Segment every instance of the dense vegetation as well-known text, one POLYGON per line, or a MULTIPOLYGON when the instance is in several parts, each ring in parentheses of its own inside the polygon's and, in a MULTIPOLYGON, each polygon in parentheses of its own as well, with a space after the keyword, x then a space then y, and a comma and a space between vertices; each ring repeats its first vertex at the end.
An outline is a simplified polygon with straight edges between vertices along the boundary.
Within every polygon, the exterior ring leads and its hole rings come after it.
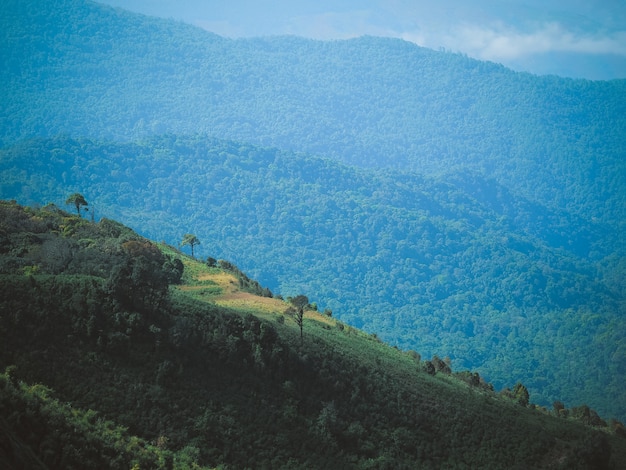
POLYGON ((345 41, 321 42, 292 37, 229 40, 184 24, 137 15, 81 0, 36 1, 8 0, 0 5, 0 57, 4 65, 0 70, 3 93, 0 97, 0 142, 11 143, 19 139, 60 134, 127 141, 165 133, 206 135, 332 157, 358 166, 397 167, 437 174, 453 169, 471 169, 494 179, 529 199, 568 209, 578 215, 592 216, 623 226, 626 214, 620 201, 625 177, 623 154, 626 129, 626 79, 603 82, 532 76, 455 54, 436 52, 403 41, 368 37, 345 41), (598 196, 588 205, 590 192, 598 196))
MULTIPOLYGON (((522 380, 535 402, 548 406, 558 398, 570 406, 586 402, 602 414, 626 420, 626 281, 626 203, 626 80, 602 82, 531 76, 455 54, 431 51, 403 41, 368 37, 326 43, 291 37, 231 40, 176 22, 145 17, 82 0, 8 0, 0 3, 0 172, 0 197, 30 204, 53 202, 61 206, 74 191, 85 195, 90 218, 113 217, 157 240, 178 244, 188 232, 202 240, 194 255, 229 258, 274 293, 309 295, 347 324, 362 328, 403 349, 416 349, 427 355, 449 355, 456 367, 475 369, 500 389, 522 380)), ((116 268, 117 281, 108 277, 103 288, 129 308, 140 310, 165 301, 165 285, 175 279, 177 268, 153 269, 163 261, 151 245, 114 246, 110 258, 101 258, 90 244, 84 261, 72 256, 84 248, 68 240, 42 242, 32 269, 48 269, 52 275, 80 273, 84 266, 101 266, 91 276, 116 268), (149 294, 137 296, 128 286, 140 279, 149 294), (136 267, 131 261, 138 252, 147 264, 136 267)), ((2 262, 31 269, 13 254, 2 262)))
POLYGON ((605 224, 587 222, 564 211, 554 211, 510 195, 505 188, 476 174, 436 179, 399 171, 359 170, 323 160, 235 143, 201 138, 185 139, 171 136, 134 144, 116 144, 70 139, 36 140, 0 152, 0 168, 4 174, 2 196, 21 200, 64 201, 66 189, 87 191, 91 214, 121 218, 153 238, 177 245, 189 230, 203 241, 195 250, 201 254, 230 259, 275 292, 291 295, 307 293, 345 322, 377 334, 390 343, 427 354, 449 355, 456 366, 478 370, 499 388, 513 385, 514 377, 525 382, 535 402, 548 406, 558 398, 571 405, 585 401, 605 415, 624 419, 626 397, 622 391, 625 374, 624 263, 615 251, 622 237, 605 224))
POLYGON ((175 460, 173 454, 163 448, 162 442, 151 444, 142 439, 129 435, 126 429, 104 420, 93 410, 84 411, 51 397, 52 391, 41 384, 29 385, 15 378, 15 368, 8 368, 8 372, 0 374, 0 406, 2 427, 0 431, 0 462, 4 468, 21 468, 36 469, 59 468, 69 469, 90 468, 171 468, 172 462, 176 461, 178 468, 187 468, 195 462, 183 452, 178 453, 175 460))
MULTIPOLYGON (((108 218, 95 223, 50 206, 34 210, 3 201, 0 205, 2 273, 0 280, 0 364, 6 371, 0 375, 0 460, 8 468, 85 468, 196 468, 201 465, 229 468, 499 468, 618 468, 626 456, 626 432, 620 422, 606 423, 586 406, 568 410, 558 403, 552 412, 530 406, 523 384, 499 395, 475 373, 452 373, 446 362, 436 358, 424 362, 416 352, 404 353, 334 319, 309 311, 304 319, 303 341, 294 320, 284 315, 289 305, 277 299, 274 310, 230 309, 215 303, 220 290, 203 278, 228 272, 189 259, 171 248, 148 241, 108 218), (124 283, 132 283, 135 298, 130 299, 116 287, 120 276, 130 265, 132 274, 124 283), (59 246, 68 246, 72 254, 70 262, 48 262, 59 246), (164 280, 183 285, 171 285, 163 296, 164 280)), ((219 265, 237 273, 235 266, 222 261, 219 265)))

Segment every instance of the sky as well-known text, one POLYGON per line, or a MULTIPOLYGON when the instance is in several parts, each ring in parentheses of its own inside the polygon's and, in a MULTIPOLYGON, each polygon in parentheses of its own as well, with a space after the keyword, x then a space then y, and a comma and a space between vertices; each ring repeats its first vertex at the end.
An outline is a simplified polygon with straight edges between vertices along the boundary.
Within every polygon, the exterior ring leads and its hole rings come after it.
POLYGON ((127 0, 98 0, 104 3, 149 15, 182 20, 223 36, 234 38, 289 34, 323 40, 352 38, 367 35, 401 38, 432 49, 464 53, 473 58, 501 63, 517 71, 599 80, 626 78, 626 0, 437 0, 127 0))

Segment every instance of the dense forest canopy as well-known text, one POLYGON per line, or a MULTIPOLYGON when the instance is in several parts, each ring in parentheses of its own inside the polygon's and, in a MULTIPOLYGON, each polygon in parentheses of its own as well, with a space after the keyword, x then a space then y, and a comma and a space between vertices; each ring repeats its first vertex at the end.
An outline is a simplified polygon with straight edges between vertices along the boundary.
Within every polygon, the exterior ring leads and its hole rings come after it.
MULTIPOLYGON (((400 40, 365 37, 352 40, 323 42, 291 37, 230 40, 181 23, 150 18, 79 0, 28 3, 11 0, 2 4, 2 59, 6 65, 0 72, 0 79, 5 91, 0 99, 0 140, 9 143, 24 137, 66 135, 128 140, 161 133, 205 133, 213 136, 334 157, 359 166, 398 167, 439 174, 451 168, 470 168, 491 175, 526 197, 555 205, 567 204, 582 214, 607 213, 600 207, 581 207, 583 179, 600 183, 591 189, 615 200, 624 184, 623 156, 626 115, 626 80, 592 81, 516 73, 497 64, 481 62, 460 55, 432 51, 400 40)), ((612 221, 625 221, 624 212, 609 214, 612 221)))
POLYGON ((341 320, 377 333, 393 344, 427 354, 450 355, 456 365, 480 371, 499 388, 509 385, 511 371, 528 386, 536 403, 549 404, 558 397, 569 403, 585 402, 604 413, 619 416, 625 405, 620 389, 624 373, 624 263, 615 251, 622 238, 603 223, 588 223, 564 210, 555 212, 511 195, 495 181, 468 174, 438 180, 396 170, 363 170, 321 159, 227 141, 169 136, 130 145, 68 139, 34 140, 0 152, 0 168, 5 176, 1 196, 19 199, 62 201, 67 189, 88 188, 89 207, 97 216, 120 217, 150 236, 176 245, 190 231, 203 241, 195 250, 203 255, 232 260, 273 291, 291 295, 305 292, 316 297, 322 308, 330 307, 341 320))
POLYGON ((4 468, 103 468, 198 469, 202 468, 353 469, 392 468, 483 468, 618 469, 626 457, 626 428, 617 420, 606 421, 587 405, 568 407, 558 400, 550 409, 535 406, 522 382, 498 392, 476 372, 452 370, 448 358, 422 359, 416 351, 404 352, 333 318, 331 312, 320 313, 305 294, 282 300, 261 287, 228 261, 200 262, 182 254, 177 248, 149 241, 118 222, 106 218, 96 222, 49 204, 41 208, 23 207, 11 201, 0 201, 0 363, 5 371, 0 373, 0 465, 4 468))
POLYGON ((607 1, 590 4, 583 2, 564 3, 560 0, 475 0, 470 3, 453 0, 430 2, 422 0, 383 2, 379 0, 354 0, 306 2, 294 2, 290 0, 258 0, 243 7, 238 3, 207 4, 204 0, 98 0, 103 3, 154 16, 179 19, 227 37, 254 37, 293 34, 310 38, 327 40, 351 38, 368 35, 402 38, 432 49, 458 51, 478 59, 499 62, 515 70, 544 75, 555 75, 575 78, 602 79, 626 78, 626 59, 624 55, 622 34, 626 16, 623 4, 607 1))
POLYGON ((26 203, 63 203, 71 192, 84 193, 94 217, 115 217, 154 238, 176 244, 188 232, 202 239, 197 254, 231 259, 273 290, 290 295, 304 293, 335 311, 338 317, 401 347, 450 356, 457 364, 478 370, 498 386, 510 385, 511 373, 526 383, 535 401, 545 405, 558 398, 573 404, 586 402, 606 415, 626 418, 625 298, 626 150, 626 80, 594 81, 532 76, 456 54, 433 51, 399 40, 370 37, 328 42, 289 37, 230 40, 178 22, 151 18, 81 0, 28 1, 8 0, 0 4, 0 131, 0 197, 26 203))

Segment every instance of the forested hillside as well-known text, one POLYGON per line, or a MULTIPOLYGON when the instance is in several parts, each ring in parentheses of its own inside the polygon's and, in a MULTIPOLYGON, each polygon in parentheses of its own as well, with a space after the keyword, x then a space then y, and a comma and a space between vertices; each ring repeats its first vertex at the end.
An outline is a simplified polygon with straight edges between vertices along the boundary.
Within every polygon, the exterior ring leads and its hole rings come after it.
POLYGON ((404 352, 318 311, 305 295, 285 300, 274 297, 229 262, 221 260, 211 266, 184 255, 174 248, 148 240, 109 218, 95 223, 50 204, 38 209, 0 201, 0 366, 0 467, 5 468, 151 468, 158 469, 241 468, 314 469, 480 468, 619 469, 626 456, 626 430, 621 422, 603 420, 589 406, 538 408, 531 403, 523 383, 499 392, 474 372, 451 370, 448 362, 437 357, 427 360, 414 351, 404 352))
POLYGON ((199 255, 229 258, 275 292, 310 295, 344 321, 377 334, 394 345, 431 354, 450 355, 455 365, 477 370, 500 388, 522 379, 540 405, 562 398, 568 405, 587 403, 605 415, 626 419, 626 311, 626 242, 623 235, 626 228, 626 80, 602 82, 533 76, 455 54, 432 51, 404 41, 369 37, 327 43, 292 37, 230 40, 178 22, 145 17, 82 0, 7 0, 0 5, 0 170, 0 197, 30 204, 63 203, 68 192, 83 192, 95 217, 115 217, 152 238, 178 244, 186 232, 200 238, 199 255))
POLYGON ((452 169, 469 168, 495 178, 515 193, 536 201, 621 225, 626 218, 620 191, 624 186, 624 135, 626 131, 626 80, 603 82, 532 76, 455 54, 435 52, 404 41, 367 37, 346 41, 320 42, 293 37, 229 40, 180 23, 141 16, 82 0, 30 1, 7 0, 0 5, 1 59, 0 82, 5 90, 0 99, 0 141, 10 143, 22 138, 59 135, 127 140, 162 133, 191 134, 201 132, 212 136, 328 156, 359 166, 398 167, 438 174, 452 169), (596 194, 603 204, 589 204, 589 192, 596 194))
POLYGON ((72 139, 36 140, 0 152, 0 170, 4 173, 1 197, 63 202, 67 191, 84 191, 94 216, 119 217, 154 238, 178 245, 187 231, 196 234, 202 243, 196 250, 200 255, 231 259, 272 290, 292 296, 302 292, 318 299, 321 308, 330 308, 341 320, 375 333, 394 345, 428 354, 450 355, 455 366, 476 369, 500 388, 511 385, 512 375, 527 385, 535 402, 546 405, 559 398, 569 404, 586 403, 606 415, 621 417, 626 404, 621 388, 624 378, 624 264, 612 250, 621 238, 601 223, 586 223, 564 211, 555 212, 519 198, 515 199, 493 180, 482 180, 479 175, 459 175, 455 178, 432 179, 400 171, 360 170, 320 159, 225 141, 168 137, 137 144, 114 144, 72 139))

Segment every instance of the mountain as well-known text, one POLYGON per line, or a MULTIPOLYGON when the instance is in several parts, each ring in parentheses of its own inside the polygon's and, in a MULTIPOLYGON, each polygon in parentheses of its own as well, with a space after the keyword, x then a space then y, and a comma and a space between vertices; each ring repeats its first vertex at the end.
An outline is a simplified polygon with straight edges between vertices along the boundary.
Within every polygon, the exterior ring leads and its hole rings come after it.
POLYGON ((130 145, 69 139, 34 140, 0 151, 0 170, 4 176, 0 195, 14 199, 64 202, 67 192, 86 189, 92 215, 120 218, 153 238, 178 245, 186 232, 194 233, 202 241, 195 253, 232 260, 275 292, 316 296, 321 308, 330 308, 340 320, 369 331, 406 350, 415 349, 427 355, 449 355, 456 366, 477 370, 500 389, 512 385, 513 375, 528 387, 535 402, 549 407, 556 398, 570 404, 587 403, 603 414, 623 419, 626 397, 621 390, 624 378, 623 357, 624 313, 623 264, 613 251, 621 238, 601 223, 586 223, 563 211, 556 212, 510 195, 504 186, 475 174, 437 180, 402 171, 357 169, 322 159, 227 141, 169 136, 130 145))
POLYGON ((603 415, 626 419, 625 369, 625 191, 626 81, 573 80, 516 73, 499 65, 418 47, 405 41, 370 37, 326 42, 290 37, 230 40, 178 22, 146 17, 81 0, 9 1, 0 4, 0 84, 1 197, 27 203, 64 202, 68 192, 83 192, 97 213, 120 220, 152 238, 177 244, 187 232, 200 237, 199 255, 231 259, 272 291, 313 296, 339 318, 402 348, 450 356, 454 364, 476 370, 499 388, 512 385, 513 376, 525 383, 535 401, 545 406, 560 398, 570 406, 586 402, 603 415))
POLYGON ((358 166, 399 167, 437 175, 455 169, 470 169, 490 175, 524 197, 556 206, 568 205, 580 216, 606 217, 606 223, 626 220, 619 189, 624 187, 624 134, 626 130, 626 80, 592 81, 516 73, 496 64, 473 60, 461 55, 432 51, 401 40, 365 37, 352 40, 323 42, 291 37, 230 40, 178 22, 151 18, 80 0, 58 0, 51 2, 11 0, 0 6, 2 67, 0 81, 5 91, 0 99, 1 142, 10 143, 25 137, 65 135, 128 141, 156 134, 207 134, 211 136, 327 156, 358 166), (597 195, 597 200, 589 201, 589 194, 597 195))
POLYGON ((405 38, 429 48, 459 51, 475 58, 502 63, 511 69, 539 74, 592 79, 626 78, 626 62, 620 37, 626 20, 626 11, 619 2, 600 2, 592 5, 584 2, 513 0, 505 2, 494 0, 475 0, 470 4, 457 0, 446 0, 435 3, 421 0, 388 2, 377 0, 351 0, 296 3, 284 0, 258 0, 252 4, 229 3, 209 4, 200 0, 163 0, 156 2, 141 0, 104 0, 103 3, 154 16, 178 19, 228 37, 272 36, 290 34, 324 40, 352 38, 369 34, 405 38))
POLYGON ((626 431, 619 421, 608 424, 586 405, 568 409, 557 403, 552 412, 530 404, 523 384, 497 394, 477 373, 452 371, 442 359, 422 360, 417 352, 404 352, 316 310, 313 303, 277 298, 229 262, 201 263, 166 245, 154 243, 109 218, 96 223, 48 205, 38 210, 0 201, 0 362, 6 370, 0 376, 0 461, 4 468, 201 468, 499 468, 535 468, 618 469, 626 457, 626 431), (295 305, 302 305, 301 331, 295 305))

